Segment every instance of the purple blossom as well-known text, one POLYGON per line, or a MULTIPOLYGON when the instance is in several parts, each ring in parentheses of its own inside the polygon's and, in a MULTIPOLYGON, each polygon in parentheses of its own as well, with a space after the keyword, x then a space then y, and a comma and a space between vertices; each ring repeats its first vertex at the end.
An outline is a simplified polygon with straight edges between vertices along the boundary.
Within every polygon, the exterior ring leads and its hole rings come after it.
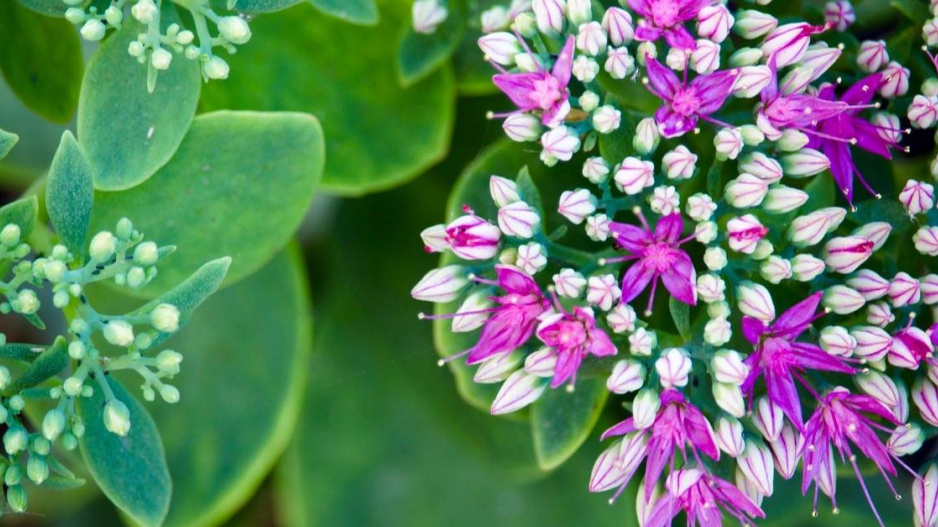
POLYGON ((647 57, 648 88, 652 93, 663 101, 664 105, 657 110, 655 116, 664 137, 676 137, 694 129, 699 118, 712 121, 708 116, 720 109, 731 92, 739 70, 726 70, 698 76, 688 83, 686 76, 686 68, 683 81, 671 70, 653 58, 647 57))
POLYGON ((551 387, 555 388, 570 380, 572 385, 575 381, 576 374, 583 360, 590 354, 599 357, 615 355, 617 351, 607 334, 602 330, 596 327, 596 323, 592 310, 588 308, 575 307, 572 313, 562 311, 544 318, 537 330, 537 337, 554 351, 556 359, 551 387))
POLYGON ((483 328, 479 339, 473 347, 460 353, 448 357, 443 361, 448 361, 468 354, 467 364, 471 365, 479 363, 492 356, 513 351, 528 341, 533 334, 538 320, 550 307, 550 301, 544 297, 539 287, 532 278, 515 267, 504 265, 496 265, 497 281, 491 281, 475 277, 473 281, 499 287, 505 291, 505 295, 493 297, 494 307, 476 312, 464 312, 451 315, 429 316, 420 316, 427 319, 447 318, 482 313, 491 313, 483 328))
MULTIPOLYGON (((650 498, 653 490, 666 466, 670 466, 669 473, 674 474, 674 455, 677 450, 681 451, 684 461, 688 459, 688 446, 694 458, 700 461, 700 452, 718 462, 720 455, 712 427, 700 410, 686 400, 680 392, 674 389, 667 389, 660 395, 661 407, 650 429, 641 431, 647 438, 647 442, 642 449, 636 452, 637 459, 623 460, 623 464, 632 468, 632 472, 626 476, 620 488, 619 493, 627 485, 642 459, 647 459, 646 463, 644 487, 646 500, 650 498)), ((601 439, 628 434, 639 431, 636 427, 634 418, 628 418, 604 432, 601 439)))
POLYGON ((836 505, 834 482, 837 476, 834 464, 834 450, 844 459, 849 460, 880 526, 884 525, 872 501, 856 461, 857 455, 851 447, 851 442, 865 458, 872 460, 892 488, 889 476, 895 476, 897 471, 892 461, 894 459, 900 463, 877 436, 874 429, 885 429, 871 419, 879 417, 895 425, 901 424, 888 408, 874 398, 864 395, 853 395, 845 388, 837 387, 819 399, 819 407, 805 426, 805 446, 802 491, 805 495, 813 482, 815 486, 814 509, 817 509, 818 488, 830 496, 835 509, 836 505))
POLYGON ((818 94, 818 99, 846 105, 845 111, 823 118, 818 118, 810 137, 809 147, 822 151, 829 158, 831 165, 830 169, 835 181, 848 201, 853 203, 854 175, 871 195, 880 196, 865 180, 853 159, 851 149, 853 145, 890 160, 891 158, 890 148, 895 148, 899 145, 890 138, 895 135, 895 129, 884 133, 877 126, 857 116, 862 109, 879 106, 871 103, 876 92, 883 82, 883 75, 878 73, 866 77, 852 86, 837 101, 834 84, 823 85, 818 94))
POLYGON ((769 61, 768 65, 771 72, 771 80, 761 92, 761 107, 759 111, 757 121, 761 130, 772 140, 779 138, 783 129, 793 128, 808 133, 813 130, 815 122, 833 117, 847 111, 848 105, 844 102, 826 100, 803 92, 811 78, 794 76, 783 86, 778 86, 778 68, 774 55, 769 61))
POLYGON ((810 389, 799 373, 808 369, 853 374, 855 370, 845 364, 840 358, 829 355, 817 345, 795 341, 815 320, 822 293, 814 294, 787 310, 770 325, 751 316, 744 316, 742 322, 743 335, 754 345, 754 352, 745 361, 751 370, 742 387, 743 392, 752 397, 756 383, 760 377, 764 377, 768 398, 777 405, 799 430, 803 431, 802 409, 795 382, 795 378, 810 389))
POLYGON ((642 228, 634 225, 614 222, 610 224, 610 230, 619 245, 632 254, 606 262, 637 260, 624 274, 622 284, 621 303, 627 303, 636 298, 651 283, 652 287, 647 310, 651 311, 658 277, 673 296, 686 304, 695 305, 697 300, 695 284, 696 280, 696 272, 688 254, 679 248, 681 244, 694 237, 680 239, 683 229, 683 220, 679 212, 661 217, 653 232, 640 211, 636 208, 636 212, 642 224, 642 228))
MULTIPOLYGON (((521 112, 542 111, 542 122, 545 126, 554 127, 562 122, 570 110, 568 85, 572 72, 575 38, 570 36, 549 73, 544 68, 537 72, 527 73, 508 73, 495 63, 492 64, 502 72, 493 76, 493 83, 506 94, 521 112)), ((518 40, 524 43, 523 39, 519 36, 518 40)))
POLYGON ((684 23, 696 18, 701 9, 711 4, 710 0, 629 0, 629 6, 639 15, 644 18, 644 22, 635 31, 635 39, 641 41, 655 41, 663 36, 669 45, 676 48, 691 50, 696 49, 696 40, 684 26, 684 23))
POLYGON ((666 483, 666 494, 655 503, 644 524, 645 527, 669 527, 682 509, 686 513, 688 525, 699 525, 703 527, 722 527, 723 510, 739 521, 740 525, 752 525, 752 518, 765 518, 764 512, 733 484, 698 469, 691 468, 678 470, 669 476, 666 483))

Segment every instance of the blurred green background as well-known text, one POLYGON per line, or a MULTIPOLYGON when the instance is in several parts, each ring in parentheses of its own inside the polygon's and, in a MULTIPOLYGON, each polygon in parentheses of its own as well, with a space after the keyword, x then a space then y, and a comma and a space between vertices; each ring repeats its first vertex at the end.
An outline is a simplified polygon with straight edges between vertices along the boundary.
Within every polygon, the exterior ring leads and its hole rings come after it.
MULTIPOLYGON (((410 299, 409 289, 437 260, 423 251, 418 232, 443 219, 447 196, 460 172, 503 135, 499 123, 485 120, 485 112, 506 107, 503 98, 492 95, 472 45, 472 30, 460 40, 456 56, 410 88, 401 88, 395 74, 396 47, 391 45, 406 22, 407 0, 379 1, 383 21, 371 29, 327 18, 304 5, 278 15, 261 15, 252 26, 255 38, 232 59, 232 78, 205 86, 199 111, 223 108, 308 111, 319 117, 326 132, 327 164, 324 187, 314 200, 292 246, 257 273, 213 297, 172 344, 186 356, 178 382, 183 398, 179 405, 149 404, 162 433, 174 482, 174 499, 167 526, 387 527, 526 527, 635 526, 634 493, 627 492, 615 506, 587 491, 590 468, 601 447, 596 432, 570 461, 549 475, 536 468, 528 423, 489 416, 461 401, 449 370, 437 367, 430 326, 415 316, 424 307, 410 299)), ((20 135, 20 143, 0 165, 0 204, 10 201, 44 173, 66 125, 51 124, 20 103, 5 82, 0 82, 0 128, 20 135)), ((125 523, 91 483, 77 491, 31 490, 30 514, 2 516, 0 526, 106 527, 125 523)), ((777 483, 776 496, 767 501, 768 526, 866 526, 874 523, 855 481, 849 473, 840 483, 841 515, 833 516, 825 503, 820 519, 811 518, 809 498, 802 498, 795 485, 777 483)), ((910 525, 910 500, 897 502, 876 474, 866 476, 889 527, 910 525)), ((12 341, 29 339, 28 329, 8 318, 0 318, 12 341)), ((96 292, 100 302, 131 302, 102 289, 96 292)), ((610 413, 601 420, 598 430, 618 417, 610 413)))

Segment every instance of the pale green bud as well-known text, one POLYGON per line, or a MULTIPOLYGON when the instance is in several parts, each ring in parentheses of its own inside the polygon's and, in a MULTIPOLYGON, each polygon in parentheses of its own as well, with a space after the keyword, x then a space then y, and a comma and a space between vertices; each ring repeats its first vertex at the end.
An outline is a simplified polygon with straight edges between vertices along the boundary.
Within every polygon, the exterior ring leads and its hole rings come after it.
POLYGON ((221 58, 217 56, 211 56, 203 65, 203 71, 207 78, 212 79, 226 79, 229 74, 229 64, 221 58))
POLYGON ((49 466, 44 458, 36 455, 31 455, 27 463, 27 474, 30 480, 37 485, 41 485, 49 476, 49 466))
POLYGON ((14 395, 9 399, 8 404, 9 408, 15 412, 21 412, 25 407, 25 401, 23 397, 19 395, 14 395))
POLYGON ((104 411, 104 423, 106 428, 111 432, 119 436, 126 436, 129 431, 131 426, 129 410, 125 404, 115 398, 106 403, 104 411))
POLYGON ((83 38, 88 41, 99 41, 104 37, 106 30, 106 26, 100 21, 96 19, 91 19, 86 21, 80 29, 80 33, 83 38))
POLYGON ((110 5, 105 11, 105 18, 110 25, 115 26, 119 26, 123 19, 123 14, 120 8, 114 5, 110 5))
POLYGON ((174 404, 178 402, 180 398, 180 394, 177 388, 173 386, 167 385, 163 385, 160 389, 160 394, 164 401, 171 404, 174 404))
POLYGON ((108 231, 103 231, 96 234, 92 239, 89 248, 89 254, 92 260, 99 262, 103 262, 107 261, 114 256, 116 249, 116 240, 113 234, 108 231))
POLYGON ((76 25, 81 23, 85 21, 86 15, 83 9, 76 7, 70 7, 65 12, 65 18, 71 23, 76 25))
POLYGON ((19 485, 22 479, 22 471, 20 467, 15 464, 10 464, 6 469, 3 475, 3 480, 4 484, 10 486, 19 485))
POLYGON ((102 332, 105 339, 111 344, 122 347, 129 347, 134 341, 134 334, 132 325, 125 321, 121 320, 113 320, 104 325, 102 332))
POLYGON ((59 309, 63 309, 69 305, 71 297, 66 291, 59 291, 53 294, 53 305, 59 309))
POLYGON ((25 449, 28 443, 28 435, 25 430, 17 426, 17 427, 8 429, 3 438, 3 442, 5 450, 9 455, 14 455, 25 449))
POLYGON ((245 20, 237 16, 227 16, 221 18, 217 25, 219 32, 223 38, 235 44, 244 44, 248 42, 252 36, 250 28, 245 20))
POLYGON ((171 350, 163 350, 156 358, 156 363, 158 368, 163 371, 170 372, 178 370, 178 368, 184 357, 178 352, 171 350))
POLYGON ((157 244, 148 240, 147 242, 143 242, 136 246, 133 255, 133 260, 137 265, 145 267, 156 264, 159 258, 159 250, 157 244))
POLYGON ((14 512, 21 513, 26 511, 28 504, 28 500, 25 488, 21 485, 10 486, 7 490, 6 498, 10 507, 14 512))
POLYGON ((10 224, 5 226, 0 232, 0 244, 9 248, 15 247, 20 242, 21 230, 19 226, 14 224, 10 224))
POLYGON ((38 297, 34 291, 28 289, 19 292, 16 297, 11 303, 12 309, 16 312, 25 315, 31 315, 37 313, 40 307, 40 303, 38 297))
POLYGON ((11 375, 9 371, 6 367, 0 366, 0 390, 5 389, 9 384, 11 380, 11 375))
POLYGON ((64 432, 61 437, 60 443, 67 451, 71 451, 78 447, 78 441, 74 434, 68 432, 64 432))
POLYGON ((125 280, 128 286, 134 289, 141 287, 147 282, 146 273, 142 267, 135 266, 128 270, 125 280))
POLYGON ((66 420, 64 412, 57 408, 56 408, 48 412, 47 412, 43 419, 42 426, 42 433, 45 438, 50 441, 53 441, 61 435, 65 428, 66 420))
POLYGON ((46 261, 43 270, 44 274, 49 281, 53 283, 57 283, 61 281, 67 269, 63 262, 56 260, 46 261))
POLYGON ((64 381, 63 385, 63 389, 66 394, 71 397, 75 397, 79 395, 82 391, 83 381, 76 377, 69 377, 64 381))

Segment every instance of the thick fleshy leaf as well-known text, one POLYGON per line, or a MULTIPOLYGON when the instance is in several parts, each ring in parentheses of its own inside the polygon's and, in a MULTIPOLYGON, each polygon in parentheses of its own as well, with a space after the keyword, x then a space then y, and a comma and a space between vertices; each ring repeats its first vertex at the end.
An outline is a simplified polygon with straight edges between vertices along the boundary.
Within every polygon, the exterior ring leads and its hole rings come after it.
POLYGON ((50 16, 64 16, 64 13, 69 6, 64 2, 60 0, 19 0, 19 3, 38 13, 50 16))
POLYGON ((374 0, 310 0, 313 6, 322 12, 351 23, 366 25, 373 25, 377 23, 379 19, 379 15, 378 8, 374 0))
POLYGON ((690 316, 690 306, 674 297, 669 295, 669 308, 674 324, 682 338, 689 339, 691 327, 690 316))
POLYGON ((94 187, 91 168, 82 149, 70 132, 66 131, 63 135, 60 145, 52 161, 46 185, 46 196, 45 205, 51 222, 62 243, 79 259, 83 256, 88 229, 91 218, 94 198, 94 187))
POLYGON ((8 386, 6 392, 12 394, 37 385, 62 372, 70 362, 67 350, 67 341, 62 337, 58 337, 53 344, 37 355, 25 371, 8 386))
POLYGON ((77 107, 82 76, 84 68, 79 38, 72 24, 63 19, 42 15, 15 1, 0 2, 0 32, 4 45, 0 45, 0 72, 19 99, 30 109, 50 121, 65 123, 71 119, 77 107))
MULTIPOLYGON (((179 403, 171 405, 159 401, 149 406, 166 448, 166 455, 175 493, 164 527, 207 527, 221 524, 248 501, 287 445, 299 414, 308 363, 312 317, 306 271, 296 247, 286 249, 254 275, 210 297, 194 314, 189 325, 168 341, 168 347, 184 354, 181 372, 170 381, 182 393, 179 403)), ((103 288, 90 298, 97 304, 127 305, 136 301, 103 288)))
POLYGON ((449 3, 449 12, 445 21, 432 34, 421 34, 413 30, 410 18, 405 19, 403 32, 400 40, 397 61, 399 80, 402 86, 408 87, 424 79, 445 63, 457 49, 466 30, 465 6, 463 0, 457 0, 449 3))
MULTIPOLYGON (((147 180, 174 155, 190 126, 199 96, 201 81, 198 63, 177 55, 168 70, 160 72, 153 93, 149 93, 147 87, 147 68, 127 53, 128 45, 146 28, 128 15, 121 29, 104 42, 92 59, 82 84, 78 115, 77 135, 93 167, 95 187, 102 190, 121 190, 133 187, 147 180)), ((172 21, 174 10, 168 8, 164 11, 166 26, 172 21)))
POLYGON ((283 10, 302 2, 304 0, 212 0, 213 6, 217 6, 227 8, 231 6, 235 11, 247 13, 265 13, 283 10))
POLYGON ((30 234, 36 223, 38 214, 38 199, 34 196, 20 199, 0 208, 0 228, 12 224, 19 226, 21 231, 21 238, 24 238, 30 234))
POLYGON ((323 167, 323 138, 318 122, 311 115, 294 113, 217 112, 199 116, 172 160, 145 183, 123 192, 97 192, 92 222, 93 230, 111 229, 121 217, 129 217, 140 230, 160 243, 177 245, 180 249, 162 263, 155 282, 141 290, 141 295, 151 297, 182 281, 206 261, 225 256, 234 258, 225 283, 231 284, 257 270, 285 246, 305 214, 323 167))
POLYGON ((572 456, 586 440, 596 424, 610 392, 606 388, 604 378, 583 378, 578 380, 572 393, 563 388, 549 390, 534 404, 531 414, 531 425, 534 444, 539 466, 545 470, 551 470, 559 466, 572 456))
POLYGON ((130 414, 131 428, 125 437, 118 436, 105 428, 104 420, 105 396, 100 386, 96 386, 93 397, 78 399, 77 411, 85 425, 85 432, 79 442, 86 464, 95 481, 111 502, 136 523, 144 527, 156 527, 162 525, 169 508, 172 491, 172 483, 166 461, 164 449, 155 423, 144 407, 113 378, 105 378, 115 397, 126 405, 130 414))
POLYGON ((340 194, 357 195, 388 188, 410 179, 441 159, 447 151, 453 122, 455 89, 451 70, 445 67, 423 81, 407 89, 398 88, 395 69, 396 41, 402 22, 409 14, 409 3, 398 0, 381 0, 381 22, 373 28, 353 27, 344 22, 324 17, 314 12, 311 6, 301 5, 284 12, 258 17, 252 24, 254 39, 229 60, 233 74, 226 81, 211 83, 203 90, 202 107, 207 110, 224 109, 283 110, 310 112, 322 120, 327 138, 327 164, 323 179, 324 187, 340 194))
POLYGON ((0 131, 0 161, 4 158, 16 144, 18 142, 19 136, 15 134, 1 130, 0 131))

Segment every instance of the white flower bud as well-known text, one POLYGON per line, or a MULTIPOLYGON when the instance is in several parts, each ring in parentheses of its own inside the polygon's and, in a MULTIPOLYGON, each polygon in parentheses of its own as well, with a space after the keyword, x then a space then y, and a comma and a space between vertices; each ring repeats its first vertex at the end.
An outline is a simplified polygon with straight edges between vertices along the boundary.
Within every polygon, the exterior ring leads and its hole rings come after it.
POLYGON ((624 79, 635 71, 635 60, 630 54, 626 47, 621 47, 617 48, 608 48, 607 53, 607 58, 604 67, 605 71, 609 73, 612 78, 619 80, 624 79))
POLYGON ((840 237, 833 238, 826 243, 824 247, 824 256, 825 262, 830 270, 843 274, 847 274, 852 272, 869 259, 873 251, 873 243, 864 238, 852 236, 840 237))
POLYGON ((121 320, 113 320, 106 323, 102 330, 103 336, 110 344, 121 347, 128 347, 134 343, 134 334, 132 325, 125 321, 121 320))
POLYGON ((784 414, 779 406, 773 402, 767 397, 762 397, 757 400, 753 413, 753 423, 759 430, 762 435, 769 441, 773 441, 777 440, 782 430, 784 414))
POLYGON ((918 408, 920 415, 925 422, 933 426, 938 426, 938 389, 930 380, 919 379, 915 385, 912 392, 912 398, 915 405, 918 408))
POLYGON ((791 426, 786 424, 782 429, 778 439, 768 444, 774 455, 776 469, 784 479, 791 479, 795 472, 803 450, 804 442, 800 434, 791 426))
POLYGON ((83 25, 80 30, 80 34, 85 40, 94 42, 101 40, 104 36, 106 31, 106 27, 100 20, 94 19, 88 19, 83 25))
POLYGON ((714 139, 714 145, 716 149, 716 157, 721 160, 736 159, 743 148, 743 139, 740 131, 735 128, 722 128, 716 135, 714 139))
POLYGON ((875 272, 867 269, 861 269, 854 276, 847 280, 847 285, 858 291, 867 301, 877 299, 882 297, 888 293, 890 283, 875 272))
POLYGON ((607 37, 599 22, 594 21, 583 24, 579 26, 576 38, 576 47, 587 55, 591 56, 595 56, 606 49, 607 43, 607 37))
POLYGON ((543 148, 542 157, 549 159, 554 159, 564 161, 569 161, 575 152, 579 150, 581 145, 579 138, 573 130, 565 126, 559 126, 543 134, 541 142, 543 148))
POLYGON ((221 57, 215 56, 211 56, 203 65, 203 71, 207 78, 216 80, 227 79, 229 74, 229 65, 221 57))
POLYGON ((841 357, 849 357, 853 354, 857 347, 857 340, 845 328, 838 326, 826 326, 821 331, 819 339, 819 343, 822 349, 832 356, 841 357))
POLYGON ((737 457, 742 453, 745 447, 745 442, 743 438, 743 426, 738 420, 733 418, 721 417, 718 421, 715 430, 715 436, 718 447, 725 453, 731 457, 737 457))
POLYGON ((933 305, 938 303, 938 275, 934 274, 930 274, 920 278, 920 289, 923 302, 928 305, 933 305))
POLYGON ((690 151, 684 144, 679 146, 665 154, 662 159, 662 168, 666 176, 670 179, 682 180, 691 178, 695 174, 698 156, 690 151))
POLYGON ((546 253, 543 247, 537 243, 532 242, 523 245, 518 248, 516 266, 529 275, 533 275, 543 269, 547 263, 546 253))
POLYGON ((717 43, 723 42, 727 37, 735 22, 735 19, 725 5, 719 4, 704 7, 698 14, 697 19, 697 34, 701 37, 717 43))
POLYGON ((621 295, 621 291, 617 284, 617 280, 615 276, 611 274, 605 274, 607 275, 595 276, 588 278, 587 302, 595 306, 604 311, 611 309, 614 303, 618 301, 621 295))
POLYGON ((705 324, 704 331, 704 339, 706 343, 715 346, 721 346, 727 343, 732 336, 732 329, 729 321, 723 318, 715 318, 710 320, 705 324))
POLYGON ((158 305, 151 311, 150 316, 151 325, 160 332, 169 333, 174 333, 179 329, 180 317, 180 310, 175 306, 167 303, 163 303, 158 305))
POLYGON ((715 221, 704 221, 706 222, 701 222, 696 225, 694 235, 697 242, 704 244, 708 244, 716 239, 718 232, 718 227, 715 221))
POLYGON ((884 302, 876 302, 867 306, 867 323, 881 327, 885 327, 894 321, 895 317, 892 312, 888 304, 884 302))
POLYGON ((129 431, 131 426, 129 410, 125 404, 116 399, 111 399, 106 404, 104 410, 104 423, 107 430, 119 436, 126 436, 129 431))
POLYGON ((877 362, 885 357, 891 348, 892 342, 891 336, 881 328, 869 326, 862 326, 850 330, 850 335, 856 340, 856 346, 854 353, 856 356, 869 362, 877 362))
POLYGON ((510 375, 516 371, 521 364, 522 358, 520 353, 514 352, 512 353, 503 353, 490 357, 482 362, 473 377, 473 382, 481 384, 493 384, 501 382, 507 379, 510 375))
POLYGON ((830 309, 835 313, 843 315, 850 314, 862 308, 865 303, 865 299, 855 290, 844 285, 836 285, 825 290, 822 302, 824 306, 830 309))
POLYGON ((654 166, 650 161, 646 161, 633 157, 626 157, 615 174, 614 179, 618 188, 629 195, 635 195, 654 184, 654 166))
POLYGON ((493 415, 500 415, 514 412, 535 402, 544 392, 548 385, 548 381, 536 375, 531 375, 523 370, 519 370, 512 374, 503 384, 493 402, 490 410, 493 415))
POLYGON ((618 129, 621 123, 621 112, 610 105, 605 105, 598 108, 592 115, 592 125, 597 132, 603 134, 608 134, 618 129))
POLYGON ((578 298, 581 294, 587 283, 586 279, 578 272, 572 269, 567 268, 554 275, 553 280, 557 294, 564 297, 573 298, 578 298))
POLYGON ((516 113, 507 117, 503 123, 502 127, 508 137, 512 140, 518 142, 529 142, 536 141, 540 138, 543 131, 541 120, 532 114, 524 113, 516 113))
POLYGON ((887 376, 879 372, 871 370, 855 376, 856 382, 861 391, 875 399, 890 409, 897 407, 899 403, 899 394, 898 389, 894 381, 887 376))
POLYGON ((806 192, 782 185, 777 185, 769 189, 763 204, 763 209, 767 212, 773 214, 782 214, 794 211, 807 202, 809 196, 806 192))
POLYGON ((922 447, 924 443, 925 437, 921 427, 913 423, 909 423, 911 424, 898 426, 890 437, 887 442, 887 446, 892 454, 899 457, 910 455, 919 451, 922 447))
POLYGON ((702 39, 697 41, 697 46, 690 56, 690 66, 699 74, 708 74, 717 70, 720 66, 720 45, 709 40, 702 39))
POLYGON ((765 55, 760 48, 743 47, 738 49, 732 53, 729 60, 729 64, 731 67, 742 68, 757 65, 765 55))
POLYGON ((609 235, 610 231, 611 220, 603 213, 591 216, 586 218, 586 233, 589 238, 594 241, 606 241, 609 235))
POLYGON ((744 39, 753 40, 766 35, 777 27, 778 23, 777 19, 765 13, 753 10, 739 10, 736 15, 736 22, 733 27, 733 31, 744 39))
POLYGON ((238 45, 247 43, 251 39, 252 34, 247 22, 242 18, 238 16, 227 16, 221 18, 218 22, 217 26, 221 36, 230 42, 238 45))
POLYGON ((485 55, 487 59, 506 66, 512 66, 515 62, 515 55, 522 52, 522 47, 516 36, 509 32, 502 31, 488 34, 481 37, 477 40, 478 45, 485 55))
POLYGON ((782 136, 776 141, 776 146, 781 150, 787 152, 796 152, 801 150, 810 142, 810 138, 803 132, 793 129, 787 129, 782 132, 782 136))
POLYGON ((913 242, 916 250, 922 254, 930 256, 938 256, 938 227, 932 226, 927 226, 919 229, 913 236, 913 242))
POLYGON ((889 63, 883 71, 883 80, 880 85, 879 92, 884 98, 891 99, 897 97, 901 97, 907 94, 909 89, 909 78, 910 74, 909 70, 897 62, 894 61, 889 63))
POLYGON ((152 22, 158 14, 159 9, 152 0, 139 0, 131 9, 131 15, 142 24, 148 24, 152 22))
POLYGON ((634 426, 639 430, 643 430, 652 426, 657 416, 658 409, 660 408, 660 398, 658 392, 651 388, 645 388, 638 392, 633 402, 633 412, 634 426))
POLYGON ((749 367, 743 362, 743 358, 738 352, 730 350, 720 350, 715 354, 711 365, 715 380, 719 382, 741 386, 745 381, 749 374, 749 367))
POLYGON ((503 207, 521 200, 516 183, 512 180, 494 175, 489 178, 489 190, 494 203, 499 207, 503 207))
POLYGON ((788 231, 788 237, 797 247, 805 247, 815 245, 821 241, 831 228, 831 222, 829 216, 819 211, 815 211, 807 215, 796 217, 792 222, 788 231))
POLYGON ((590 158, 585 161, 582 172, 583 176, 593 183, 598 185, 606 181, 608 175, 610 170, 608 165, 600 156, 590 158))
POLYGON ((116 250, 116 239, 113 234, 107 231, 103 231, 96 234, 92 239, 89 246, 89 255, 91 259, 97 262, 105 262, 109 260, 113 257, 116 250))
POLYGON ((468 282, 465 270, 461 265, 451 265, 441 268, 432 270, 425 275, 411 291, 412 297, 418 300, 441 303, 449 302, 456 299, 461 291, 468 282))
POLYGON ((628 338, 630 345, 630 351, 633 355, 642 356, 650 356, 652 352, 657 346, 657 337, 655 331, 649 331, 644 328, 637 328, 628 338))
POLYGON ((608 34, 609 40, 613 46, 622 46, 631 42, 634 37, 634 31, 633 20, 630 14, 623 9, 617 7, 613 7, 606 10, 602 22, 602 26, 608 34))
POLYGON ((614 333, 620 334, 625 332, 634 330, 637 317, 633 307, 620 303, 607 315, 606 319, 607 323, 614 333))
POLYGON ((748 441, 743 452, 737 459, 740 470, 745 476, 751 484, 755 486, 762 495, 767 496, 771 496, 774 491, 774 466, 772 454, 768 447, 763 443, 759 441, 748 441))
POLYGON ((498 214, 498 225, 500 229, 505 235, 525 239, 533 237, 540 223, 540 216, 526 203, 522 201, 515 201, 500 208, 498 214))
POLYGON ((432 34, 448 17, 449 13, 446 7, 440 4, 438 0, 415 0, 412 6, 412 27, 415 32, 423 34, 432 34))
POLYGON ((743 173, 737 178, 731 181, 726 185, 725 192, 725 198, 730 205, 737 208, 747 208, 757 206, 762 203, 768 191, 768 184, 762 179, 751 174, 743 173))
POLYGON ((596 77, 600 70, 599 64, 594 60, 584 55, 580 55, 574 60, 572 72, 575 78, 583 83, 591 83, 596 77))
POLYGON ((686 386, 691 368, 691 361, 684 350, 677 348, 671 348, 664 351, 662 357, 655 362, 655 367, 660 379, 661 386, 665 389, 686 386))
POLYGON ((921 129, 927 129, 932 127, 938 119, 938 99, 921 95, 916 95, 908 108, 907 114, 912 126, 921 129))
POLYGON ((658 186, 653 191, 652 195, 647 198, 651 209, 656 213, 663 216, 671 214, 678 210, 680 205, 680 198, 674 186, 658 186))
POLYGON ((63 411, 57 408, 47 411, 42 422, 42 433, 45 438, 50 441, 54 441, 61 435, 65 428, 66 422, 66 418, 63 411))
POLYGON ((717 405, 728 414, 737 418, 741 418, 745 415, 746 407, 744 398, 741 390, 739 386, 733 384, 714 382, 712 385, 712 392, 717 405))
POLYGON ((708 247, 704 254, 703 260, 708 269, 714 271, 718 271, 724 268, 727 264, 727 255, 725 250, 719 247, 708 247))
POLYGON ((885 41, 879 40, 877 41, 865 41, 861 43, 857 56, 856 62, 862 71, 868 73, 873 73, 880 70, 879 69, 890 60, 889 59, 885 41))
POLYGON ((807 177, 815 175, 830 168, 830 160, 820 151, 808 148, 804 148, 799 152, 794 154, 790 154, 782 158, 782 164, 785 175, 795 177, 807 177))
POLYGON ((902 190, 899 195, 899 200, 910 215, 914 215, 929 211, 935 206, 934 193, 934 186, 930 184, 910 179, 902 190))
POLYGON ((590 215, 596 210, 597 200, 587 189, 577 189, 573 191, 564 191, 561 195, 559 202, 558 212, 573 223, 578 225, 582 223, 586 216, 590 215))
POLYGON ((746 146, 759 146, 765 141, 766 135, 755 125, 744 125, 739 127, 744 142, 746 146))
POLYGON ((921 296, 920 287, 918 281, 905 272, 899 272, 890 283, 888 295, 891 302, 894 307, 899 308, 919 303, 921 296))
POLYGON ((696 290, 699 297, 704 303, 710 303, 720 301, 725 298, 725 293, 726 283, 718 276, 711 273, 706 273, 699 276, 696 283, 696 290))
POLYGON ((452 320, 451 328, 453 332, 458 333, 472 331, 482 326, 488 318, 488 313, 483 312, 491 307, 492 303, 489 299, 489 295, 485 291, 480 291, 470 295, 462 302, 457 311, 457 315, 452 320))
POLYGON ((790 261, 780 257, 772 255, 767 258, 760 266, 760 275, 770 283, 777 284, 784 280, 790 279, 793 275, 793 267, 790 261))
POLYGON ((636 133, 633 137, 633 146, 638 153, 642 155, 647 155, 656 150, 660 140, 660 134, 657 123, 654 118, 645 118, 640 121, 636 128, 636 133))
POLYGON ((767 289, 763 285, 750 282, 743 282, 737 288, 737 300, 738 306, 741 312, 746 315, 763 321, 767 323, 774 320, 776 313, 773 301, 767 289))
POLYGON ((641 389, 644 383, 645 369, 643 365, 639 362, 625 359, 618 361, 614 366, 611 374, 606 383, 607 387, 612 393, 621 394, 629 393, 641 389))

